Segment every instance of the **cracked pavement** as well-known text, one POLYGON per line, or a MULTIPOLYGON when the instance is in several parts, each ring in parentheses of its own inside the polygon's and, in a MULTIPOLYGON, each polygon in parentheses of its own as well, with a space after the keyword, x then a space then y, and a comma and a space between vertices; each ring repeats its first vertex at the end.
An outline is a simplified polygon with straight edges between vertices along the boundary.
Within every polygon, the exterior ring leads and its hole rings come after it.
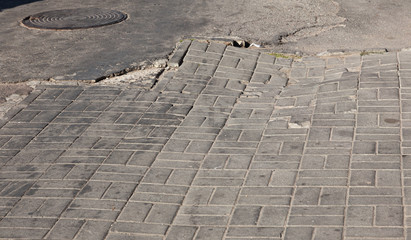
POLYGON ((0 238, 65 239, 218 239, 316 239, 408 239, 410 195, 411 113, 410 103, 411 71, 411 52, 403 51, 378 54, 359 53, 322 57, 280 58, 262 52, 212 43, 184 41, 168 64, 183 63, 175 70, 166 71, 150 89, 133 84, 125 85, 39 85, 20 105, 8 112, 9 119, 0 127, 0 238))
POLYGON ((246 0, 205 1, 176 0, 171 6, 167 0, 146 1, 109 0, 105 1, 91 0, 87 2, 75 0, 57 2, 50 0, 3 0, 0 4, 0 39, 1 43, 0 48, 0 83, 23 82, 29 80, 96 80, 118 73, 138 69, 142 66, 151 66, 155 60, 168 58, 178 41, 195 37, 204 38, 238 38, 262 45, 274 52, 299 52, 307 54, 315 54, 329 50, 366 50, 378 48, 397 49, 408 48, 411 32, 408 27, 411 22, 408 12, 411 4, 408 0, 400 0, 388 3, 384 0, 369 1, 365 0, 288 0, 246 0), (45 11, 74 8, 92 7, 122 11, 128 14, 128 19, 122 23, 98 28, 70 31, 49 31, 24 28, 19 22, 28 16, 45 11))

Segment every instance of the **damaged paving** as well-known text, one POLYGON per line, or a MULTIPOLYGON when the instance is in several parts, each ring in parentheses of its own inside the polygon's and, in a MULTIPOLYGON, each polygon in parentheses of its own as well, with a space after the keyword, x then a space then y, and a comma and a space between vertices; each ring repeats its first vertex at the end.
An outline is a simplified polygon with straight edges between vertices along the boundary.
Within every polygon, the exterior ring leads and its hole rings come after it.
POLYGON ((411 203, 411 52, 404 51, 379 54, 358 54, 320 57, 282 58, 256 51, 211 43, 184 41, 168 64, 180 65, 176 71, 168 71, 149 89, 136 85, 87 85, 83 86, 55 85, 38 86, 19 106, 8 113, 9 118, 0 129, 0 238, 115 239, 228 239, 291 239, 407 239, 407 229, 410 221, 407 209, 411 203))

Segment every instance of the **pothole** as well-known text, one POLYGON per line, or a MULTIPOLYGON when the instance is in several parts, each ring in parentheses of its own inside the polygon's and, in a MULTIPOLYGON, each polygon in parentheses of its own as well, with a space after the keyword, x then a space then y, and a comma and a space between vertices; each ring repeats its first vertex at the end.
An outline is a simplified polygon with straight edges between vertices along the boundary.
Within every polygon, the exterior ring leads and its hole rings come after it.
POLYGON ((184 38, 191 41, 196 41, 210 43, 212 42, 217 43, 224 44, 228 46, 232 46, 240 48, 262 48, 264 47, 260 44, 256 43, 237 37, 191 37, 187 38, 184 38))
POLYGON ((113 10, 109 10, 97 8, 77 8, 75 9, 68 9, 49 11, 36 14, 29 16, 22 20, 22 24, 30 28, 44 29, 53 30, 68 30, 83 29, 99 27, 118 23, 123 21, 127 19, 127 14, 119 11, 113 10))
POLYGON ((242 48, 249 48, 251 45, 252 44, 247 41, 243 40, 233 40, 232 42, 232 46, 242 48))
POLYGON ((263 47, 259 44, 254 43, 243 40, 233 40, 231 44, 232 46, 242 48, 260 48, 263 47))

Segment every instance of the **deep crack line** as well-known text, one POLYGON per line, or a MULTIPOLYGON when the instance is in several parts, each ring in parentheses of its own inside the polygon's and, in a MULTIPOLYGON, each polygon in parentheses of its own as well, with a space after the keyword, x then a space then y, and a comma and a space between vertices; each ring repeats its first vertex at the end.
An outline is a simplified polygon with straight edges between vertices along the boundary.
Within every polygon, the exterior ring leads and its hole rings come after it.
POLYGON ((329 31, 335 28, 340 27, 344 27, 347 25, 343 24, 337 24, 333 25, 317 25, 305 27, 299 29, 291 33, 286 34, 279 37, 279 44, 283 44, 292 42, 296 42, 300 39, 316 36, 324 32, 329 31))

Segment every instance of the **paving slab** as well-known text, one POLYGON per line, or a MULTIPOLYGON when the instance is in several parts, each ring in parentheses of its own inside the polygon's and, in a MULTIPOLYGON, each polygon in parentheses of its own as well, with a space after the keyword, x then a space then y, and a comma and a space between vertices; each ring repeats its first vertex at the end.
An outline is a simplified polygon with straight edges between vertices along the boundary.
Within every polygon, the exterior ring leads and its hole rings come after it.
POLYGON ((280 58, 264 53, 220 44, 188 41, 184 45, 187 50, 178 50, 177 69, 167 71, 149 88, 137 84, 39 85, 23 103, 6 115, 10 118, 0 127, 0 238, 136 239, 408 239, 410 195, 410 171, 411 133, 408 77, 411 66, 411 52, 404 51, 379 54, 358 54, 321 57, 280 58))

